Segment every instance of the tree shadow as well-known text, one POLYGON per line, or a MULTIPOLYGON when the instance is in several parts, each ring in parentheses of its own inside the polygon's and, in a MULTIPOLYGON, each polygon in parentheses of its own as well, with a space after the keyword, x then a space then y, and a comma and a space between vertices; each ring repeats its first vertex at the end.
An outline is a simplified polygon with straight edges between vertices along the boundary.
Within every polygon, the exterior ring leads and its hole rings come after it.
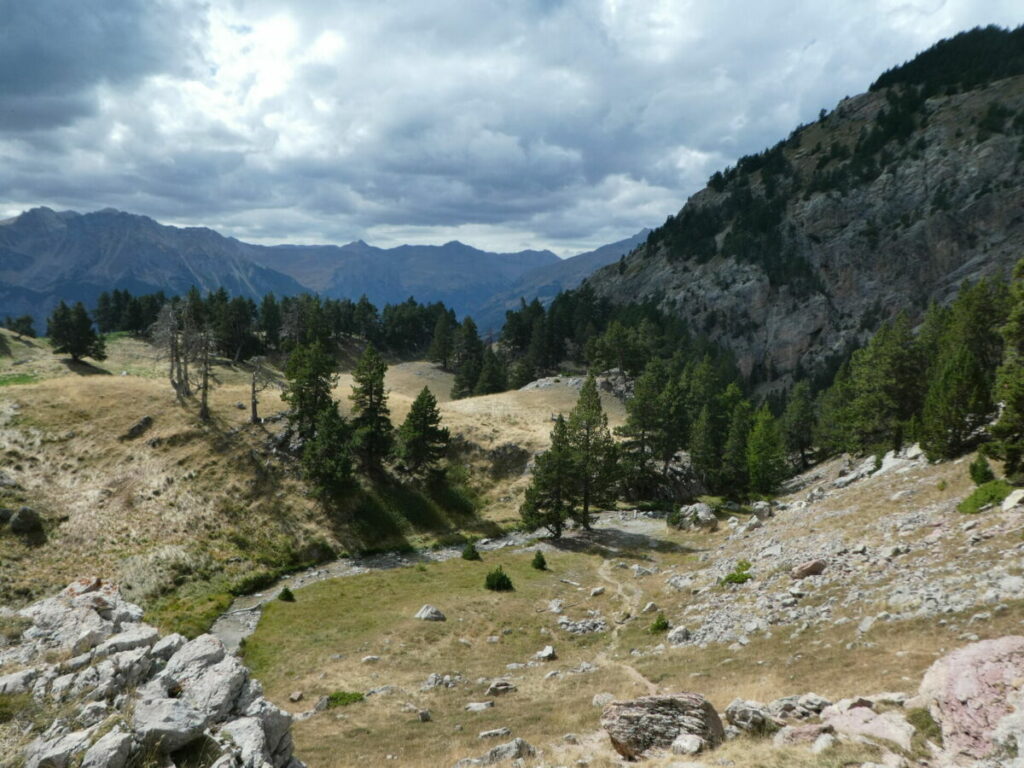
POLYGON ((70 358, 63 358, 61 361, 71 372, 81 376, 102 375, 113 375, 110 371, 88 362, 84 360, 74 360, 70 358))
POLYGON ((629 559, 643 561, 649 561, 653 559, 649 552, 685 554, 692 554, 704 551, 646 534, 623 531, 615 528, 602 528, 598 529, 574 531, 571 535, 548 542, 553 546, 561 550, 598 555, 605 559, 629 559))
POLYGON ((12 356, 13 354, 9 341, 6 334, 0 334, 0 356, 12 356))

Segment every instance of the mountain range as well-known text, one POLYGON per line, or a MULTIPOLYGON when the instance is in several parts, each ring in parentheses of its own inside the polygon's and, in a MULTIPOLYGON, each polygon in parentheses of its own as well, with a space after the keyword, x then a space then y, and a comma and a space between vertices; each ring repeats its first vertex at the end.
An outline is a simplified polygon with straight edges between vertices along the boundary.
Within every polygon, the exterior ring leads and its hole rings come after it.
POLYGON ((41 331, 48 311, 60 300, 80 300, 91 306, 102 291, 125 289, 138 293, 161 291, 179 295, 194 285, 204 292, 223 287, 231 294, 258 298, 271 291, 280 296, 312 291, 326 297, 357 299, 364 294, 378 306, 404 301, 411 296, 422 302, 442 301, 461 315, 481 313, 480 329, 499 331, 506 309, 515 307, 521 297, 552 296, 562 289, 575 287, 590 271, 616 260, 642 240, 646 233, 562 261, 552 251, 488 252, 454 241, 440 246, 406 245, 385 249, 358 241, 343 245, 253 245, 199 226, 184 228, 162 225, 148 217, 110 209, 83 214, 40 207, 0 223, 0 315, 33 314, 41 331))

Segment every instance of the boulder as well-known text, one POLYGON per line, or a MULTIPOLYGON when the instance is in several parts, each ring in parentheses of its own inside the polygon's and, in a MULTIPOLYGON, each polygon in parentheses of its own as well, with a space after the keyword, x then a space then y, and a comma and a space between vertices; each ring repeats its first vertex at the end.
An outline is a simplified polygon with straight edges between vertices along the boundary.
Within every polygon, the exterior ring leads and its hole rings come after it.
POLYGON ((770 503, 765 501, 757 501, 752 504, 751 509, 755 517, 759 520, 763 520, 773 516, 772 508, 770 503))
POLYGON ((819 575, 825 571, 827 565, 825 560, 820 559, 814 559, 802 563, 794 567, 790 573, 791 578, 797 580, 805 578, 810 576, 819 575))
POLYGON ((33 509, 27 506, 23 506, 14 511, 9 520, 9 528, 13 533, 23 535, 37 535, 43 531, 43 521, 41 516, 33 509))
POLYGON ((552 661, 557 659, 557 654, 552 645, 547 645, 535 654, 535 659, 542 661, 552 661))
POLYGON ((509 742, 495 747, 479 758, 465 758, 455 763, 454 768, 471 768, 475 766, 484 766, 496 764, 504 761, 536 756, 536 750, 527 742, 519 737, 509 742))
POLYGON ((680 508, 676 525, 679 529, 698 529, 710 531, 715 531, 718 527, 718 520, 711 506, 703 502, 699 502, 689 505, 685 505, 680 508))
POLYGON ((124 433, 118 439, 123 441, 136 439, 144 434, 149 430, 153 423, 153 418, 147 415, 142 417, 136 422, 124 433))
POLYGON ((677 626, 670 631, 666 638, 670 645, 675 646, 682 646, 690 640, 691 634, 689 630, 683 626, 677 626))
POLYGON ((122 768, 126 765, 132 750, 132 735, 121 727, 117 725, 98 740, 86 751, 81 764, 81 768, 122 768))
POLYGON ((818 723, 796 726, 785 726, 774 735, 773 744, 777 747, 814 744, 824 734, 833 734, 834 730, 831 725, 818 723))
POLYGON ((866 737, 894 743, 909 752, 915 729, 900 712, 890 711, 878 714, 869 707, 853 707, 841 712, 835 707, 827 707, 822 714, 822 721, 834 728, 835 732, 855 737, 866 737))
POLYGON ((415 615, 414 618, 425 621, 446 621, 446 617, 440 610, 433 606, 429 605, 423 605, 415 615))
POLYGON ((1009 511, 1018 507, 1024 506, 1024 489, 1016 489, 1009 494, 1003 501, 1001 507, 1004 512, 1009 511))
POLYGON ((744 732, 757 735, 772 733, 779 729, 779 724, 764 704, 753 701, 748 701, 737 698, 730 703, 724 712, 727 722, 744 732))
POLYGON ((942 730, 944 752, 950 758, 949 762, 1000 758, 1010 753, 1024 755, 1024 636, 1009 636, 973 643, 950 653, 933 663, 920 683, 918 702, 927 707, 942 730))
POLYGON ((677 693, 679 694, 645 696, 634 700, 610 703, 602 713, 601 724, 607 733, 615 750, 629 760, 640 758, 650 749, 670 749, 680 736, 693 736, 701 742, 700 749, 712 749, 724 741, 724 729, 718 714, 708 700, 696 693, 677 693))
POLYGON ((503 695, 517 691, 517 687, 509 681, 503 680, 498 680, 491 683, 487 689, 486 695, 491 696, 498 696, 503 695))

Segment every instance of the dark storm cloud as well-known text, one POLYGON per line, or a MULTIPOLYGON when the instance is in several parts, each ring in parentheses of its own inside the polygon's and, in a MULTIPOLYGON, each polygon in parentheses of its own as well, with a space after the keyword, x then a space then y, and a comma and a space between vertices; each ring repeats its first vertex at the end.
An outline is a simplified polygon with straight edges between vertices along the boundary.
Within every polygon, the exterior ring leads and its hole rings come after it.
POLYGON ((599 245, 663 221, 716 169, 773 143, 844 96, 862 91, 881 72, 941 38, 980 23, 1017 24, 1015 2, 880 0, 839 3, 654 0, 576 0, 508 4, 497 0, 369 3, 238 0, 195 5, 103 1, 6 3, 13 10, 0 38, 0 202, 7 211, 38 203, 89 209, 112 205, 179 222, 214 225, 238 236, 274 241, 442 241, 456 237, 490 248, 551 247, 564 252, 599 245))
POLYGON ((202 7, 197 4, 176 3, 172 5, 150 0, 5 0, 0 5, 0 128, 23 130, 63 125, 94 111, 98 106, 93 89, 100 83, 125 84, 155 72, 186 74, 188 69, 184 64, 194 52, 195 33, 201 24, 202 7))

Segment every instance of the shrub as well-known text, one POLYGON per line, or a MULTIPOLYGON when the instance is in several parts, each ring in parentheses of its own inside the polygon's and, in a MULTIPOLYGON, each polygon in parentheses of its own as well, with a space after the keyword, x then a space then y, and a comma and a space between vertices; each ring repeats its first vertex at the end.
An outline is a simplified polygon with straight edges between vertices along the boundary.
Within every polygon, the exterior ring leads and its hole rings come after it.
POLYGON ((669 622, 663 613, 659 612, 657 616, 650 626, 649 631, 653 634, 655 634, 667 632, 670 628, 669 622))
POLYGON ((1005 480, 993 480, 977 487, 970 495, 959 504, 957 508, 961 513, 970 514, 976 514, 988 505, 1001 503, 1013 489, 1005 480))
POLYGON ((547 570, 547 566, 546 559, 542 551, 537 550, 531 563, 532 567, 537 570, 547 570))
POLYGON ((329 709, 348 705, 360 702, 364 700, 364 696, 361 692, 337 691, 328 695, 327 708, 329 709))
POLYGON ((462 559, 469 561, 480 561, 481 558, 480 554, 473 543, 471 541, 465 545, 461 555, 462 559))
POLYGON ((980 486, 995 480, 996 478, 986 458, 979 453, 977 457, 969 466, 969 470, 970 476, 976 486, 980 486))
POLYGON ((280 591, 278 595, 278 599, 285 602, 295 602, 295 597, 291 590, 287 586, 280 591))
POLYGON ((944 478, 937 483, 937 489, 941 492, 947 490, 948 484, 944 478))
POLYGON ((514 589, 512 582, 509 576, 504 572, 502 567, 498 566, 497 568, 489 572, 485 579, 485 587, 490 590, 495 591, 513 591, 514 589))
POLYGON ((722 584, 741 584, 745 583, 753 578, 753 574, 750 573, 751 563, 746 560, 741 560, 736 563, 734 570, 723 577, 722 584))

